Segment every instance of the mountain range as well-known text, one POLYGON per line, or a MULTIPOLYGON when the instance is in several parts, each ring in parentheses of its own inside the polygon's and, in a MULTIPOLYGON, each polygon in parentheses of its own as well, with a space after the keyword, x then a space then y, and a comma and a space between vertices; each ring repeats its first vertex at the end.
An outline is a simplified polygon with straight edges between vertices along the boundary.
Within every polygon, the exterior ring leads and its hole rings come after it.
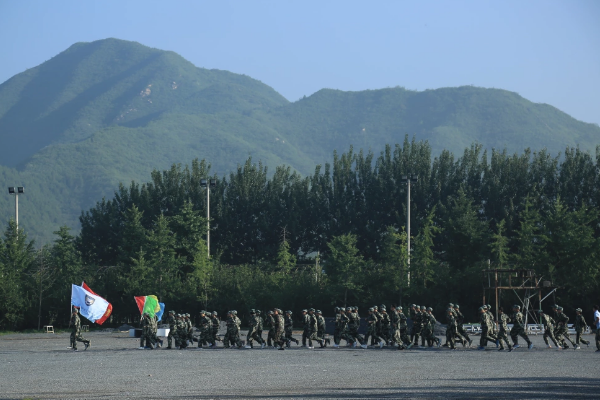
MULTIPOLYGON (((0 181, 3 186, 25 186, 25 194, 21 196, 19 222, 39 244, 52 240, 52 232, 64 224, 78 230, 78 215, 104 196, 112 196, 119 182, 148 181, 151 170, 168 168, 172 163, 188 163, 195 158, 206 159, 218 175, 225 175, 251 156, 271 167, 285 163, 303 174, 313 173, 315 165, 330 161, 333 151, 346 151, 350 145, 377 153, 387 144, 401 143, 406 135, 430 142, 435 155, 445 148, 459 155, 475 141, 489 149, 494 148, 517 152, 546 148, 556 156, 568 146, 575 146, 593 152, 600 141, 600 126, 578 121, 550 105, 533 103, 513 92, 469 86, 412 92, 400 87, 354 92, 326 89, 291 103, 272 88, 250 77, 225 71, 199 68, 173 52, 149 48, 138 43, 114 39, 106 39, 88 43, 77 43, 40 65, 16 75, 0 85, 0 181)), ((0 195, 0 221, 5 222, 14 216, 11 197, 0 195)))

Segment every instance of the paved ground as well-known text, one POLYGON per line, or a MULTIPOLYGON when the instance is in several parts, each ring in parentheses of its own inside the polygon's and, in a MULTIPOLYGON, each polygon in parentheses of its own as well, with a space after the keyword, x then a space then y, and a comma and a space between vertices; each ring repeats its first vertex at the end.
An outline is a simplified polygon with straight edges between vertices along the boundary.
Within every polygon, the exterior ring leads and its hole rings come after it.
POLYGON ((600 398, 600 354, 591 346, 577 351, 542 348, 543 342, 541 336, 531 338, 538 347, 530 351, 524 349, 499 353, 495 348, 484 351, 462 348, 453 352, 446 349, 420 349, 405 351, 371 349, 363 350, 326 348, 311 350, 294 347, 287 351, 266 350, 138 350, 138 339, 130 338, 124 333, 86 333, 86 337, 92 340, 92 347, 87 351, 72 352, 66 348, 69 342, 68 334, 21 334, 0 336, 0 398, 20 399, 27 398, 70 399, 157 398, 181 399, 286 398, 477 398, 600 398))

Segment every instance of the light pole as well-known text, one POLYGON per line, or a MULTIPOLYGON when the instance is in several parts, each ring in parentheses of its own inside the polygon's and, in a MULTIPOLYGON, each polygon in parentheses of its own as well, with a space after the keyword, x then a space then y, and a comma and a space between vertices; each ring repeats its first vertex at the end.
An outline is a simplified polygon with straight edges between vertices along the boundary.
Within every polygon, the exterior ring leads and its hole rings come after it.
POLYGON ((15 197, 15 219, 17 230, 18 233, 18 221, 19 223, 18 216, 18 198, 19 194, 24 194, 24 187, 8 187, 9 196, 10 195, 14 195, 15 197))
POLYGON ((410 207, 411 187, 411 183, 416 184, 418 181, 418 175, 406 175, 401 177, 401 182, 407 184, 407 252, 407 262, 408 268, 407 281, 407 285, 410 286, 410 258, 411 248, 410 244, 411 240, 410 227, 410 207))
POLYGON ((206 208, 207 214, 207 255, 210 260, 210 187, 216 187, 216 179, 211 179, 207 180, 205 179, 201 179, 200 186, 206 188, 207 198, 206 208))

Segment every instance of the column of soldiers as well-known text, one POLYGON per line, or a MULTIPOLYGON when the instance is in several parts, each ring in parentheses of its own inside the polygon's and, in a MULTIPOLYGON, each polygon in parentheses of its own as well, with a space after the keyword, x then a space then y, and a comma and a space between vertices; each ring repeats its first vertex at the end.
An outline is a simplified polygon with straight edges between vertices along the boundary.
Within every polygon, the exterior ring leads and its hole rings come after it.
MULTIPOLYGON (((367 331, 364 337, 358 333, 361 319, 358 313, 358 307, 335 307, 334 348, 339 348, 343 339, 348 347, 367 349, 371 337, 371 347, 396 346, 399 351, 416 347, 441 347, 441 340, 435 336, 436 319, 431 307, 411 305, 409 312, 413 325, 409 333, 408 320, 401 306, 391 305, 389 314, 385 305, 370 307, 366 319, 367 331)), ((290 347, 292 342, 301 343, 292 335, 293 325, 292 312, 276 308, 266 313, 266 319, 262 318, 260 310, 250 309, 249 327, 245 342, 240 339, 241 322, 235 309, 227 313, 226 324, 227 329, 222 341, 224 348, 254 348, 255 341, 263 348, 267 347, 282 350, 290 347), (262 337, 263 326, 269 329, 266 342, 262 337)), ((525 340, 530 350, 534 347, 526 332, 521 306, 515 305, 510 316, 499 309, 498 321, 494 321, 490 304, 479 307, 481 334, 478 350, 484 350, 488 343, 495 344, 499 351, 519 348, 519 336, 525 340), (509 332, 508 327, 510 321, 513 325, 509 332), (508 338, 509 334, 512 340, 512 345, 508 338)), ((200 349, 206 346, 213 348, 217 346, 220 323, 217 312, 201 311, 198 323, 199 336, 193 337, 194 327, 189 314, 177 314, 169 310, 166 322, 170 327, 167 349, 175 348, 184 349, 196 341, 200 349)), ((548 348, 552 347, 549 343, 549 338, 558 349, 568 348, 567 341, 576 349, 580 349, 580 342, 589 346, 589 341, 583 339, 582 334, 588 327, 580 309, 575 310, 577 314, 575 323, 576 341, 571 340, 568 330, 568 319, 561 306, 554 305, 554 318, 539 310, 540 322, 544 327, 544 340, 548 348)), ((326 324, 321 311, 311 308, 302 310, 302 346, 313 350, 316 341, 322 349, 331 343, 326 334, 326 324)), ((457 342, 470 347, 473 341, 463 327, 464 317, 458 304, 449 303, 446 312, 446 346, 455 351, 457 342)), ((144 313, 141 319, 142 333, 140 340, 140 349, 151 349, 162 346, 163 342, 157 336, 158 319, 144 313)), ((84 342, 87 350, 90 342, 81 337, 77 310, 73 311, 72 321, 71 348, 76 349, 76 341, 84 342)))

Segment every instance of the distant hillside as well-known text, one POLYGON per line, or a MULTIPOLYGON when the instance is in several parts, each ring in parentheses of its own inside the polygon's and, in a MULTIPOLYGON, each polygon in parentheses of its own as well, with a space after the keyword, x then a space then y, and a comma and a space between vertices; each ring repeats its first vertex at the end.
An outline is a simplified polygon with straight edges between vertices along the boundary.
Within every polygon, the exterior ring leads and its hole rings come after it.
MULTIPOLYGON (((249 77, 224 71, 198 68, 175 53, 150 48, 133 42, 107 39, 89 43, 78 43, 43 64, 17 75, 0 85, 0 148, 4 150, 0 160, 0 181, 3 186, 24 185, 27 192, 20 202, 20 221, 30 234, 40 242, 50 240, 52 231, 65 223, 77 229, 79 214, 105 195, 111 195, 119 182, 146 181, 152 168, 163 169, 176 162, 188 163, 195 158, 206 158, 219 175, 224 175, 250 155, 272 167, 285 163, 305 174, 312 173, 315 164, 329 160, 334 149, 344 151, 351 145, 379 152, 385 144, 401 142, 406 134, 430 141, 435 152, 445 148, 458 153, 476 140, 487 147, 506 148, 510 151, 547 148, 554 154, 576 145, 591 151, 600 143, 600 127, 583 123, 548 105, 534 104, 514 93, 501 90, 470 87, 448 88, 418 92, 397 88, 352 92, 325 89, 291 104, 273 89, 249 77)), ((12 197, 0 195, 0 223, 13 217, 12 197)))

